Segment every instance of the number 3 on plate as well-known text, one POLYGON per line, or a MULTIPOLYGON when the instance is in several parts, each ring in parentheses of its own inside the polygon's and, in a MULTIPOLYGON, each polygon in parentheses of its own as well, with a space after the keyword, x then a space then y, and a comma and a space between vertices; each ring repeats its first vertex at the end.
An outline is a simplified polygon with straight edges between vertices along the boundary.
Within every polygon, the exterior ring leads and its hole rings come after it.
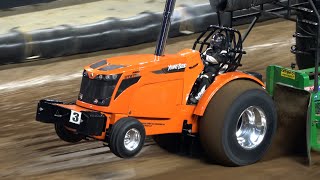
POLYGON ((71 110, 71 114, 70 117, 69 122, 80 125, 81 121, 81 112, 78 112, 71 110))

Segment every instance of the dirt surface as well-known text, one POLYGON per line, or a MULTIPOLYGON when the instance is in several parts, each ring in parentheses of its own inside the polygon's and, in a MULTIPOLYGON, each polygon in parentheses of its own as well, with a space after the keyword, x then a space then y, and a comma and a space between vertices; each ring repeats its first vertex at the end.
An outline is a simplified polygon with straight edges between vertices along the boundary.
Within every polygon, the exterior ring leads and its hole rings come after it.
MULTIPOLYGON (((108 57, 127 54, 140 53, 154 53, 154 43, 150 43, 128 48, 89 54, 80 55, 40 62, 6 66, 1 67, 0 74, 0 93, 1 99, 0 104, 1 114, 0 121, 1 125, 0 136, 0 179, 196 179, 302 179, 320 179, 320 158, 315 156, 313 165, 309 167, 304 164, 304 158, 297 155, 277 156, 277 153, 271 152, 265 160, 250 166, 236 168, 224 167, 207 163, 204 159, 169 153, 161 149, 152 141, 148 140, 142 151, 137 157, 127 160, 121 159, 110 153, 109 148, 103 146, 102 142, 86 141, 76 144, 66 143, 58 139, 54 132, 52 125, 44 124, 35 121, 36 104, 39 99, 48 98, 59 99, 65 101, 71 101, 76 98, 80 84, 82 67, 87 64, 108 57)), ((246 49, 248 54, 244 56, 242 69, 259 72, 265 74, 266 65, 275 64, 288 66, 294 61, 294 57, 289 51, 290 47, 294 42, 292 38, 295 23, 274 21, 261 24, 254 29, 245 44, 246 49)), ((181 49, 191 47, 196 35, 170 39, 167 48, 167 53, 175 53, 181 49)))

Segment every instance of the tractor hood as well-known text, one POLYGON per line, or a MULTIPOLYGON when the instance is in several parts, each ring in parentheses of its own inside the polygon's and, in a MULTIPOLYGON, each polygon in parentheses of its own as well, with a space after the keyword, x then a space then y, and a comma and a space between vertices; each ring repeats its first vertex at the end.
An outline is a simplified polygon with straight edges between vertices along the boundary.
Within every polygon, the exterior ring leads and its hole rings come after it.
POLYGON ((141 69, 139 68, 148 64, 154 60, 154 55, 150 54, 146 54, 144 55, 136 55, 124 56, 114 57, 104 60, 97 62, 86 67, 85 66, 85 70, 94 74, 101 74, 105 75, 116 74, 122 74, 123 72, 127 72, 131 70, 137 70, 141 69))
MULTIPOLYGON (((109 58, 86 66, 84 71, 78 99, 77 105, 87 108, 106 112, 127 113, 130 101, 127 99, 135 98, 143 94, 146 94, 145 89, 149 92, 148 88, 156 88, 150 92, 153 92, 163 90, 165 86, 169 86, 165 89, 170 89, 180 87, 186 87, 186 95, 189 93, 195 80, 203 69, 203 65, 198 51, 186 49, 176 54, 161 56, 156 56, 152 54, 122 56, 109 58), (185 71, 189 71, 186 76, 185 71), (186 82, 186 86, 182 85, 186 82)), ((162 91, 157 93, 162 94, 162 91)))
POLYGON ((187 66, 187 61, 185 57, 186 54, 183 51, 177 54, 172 54, 158 57, 152 54, 148 54, 134 55, 114 57, 94 63, 85 67, 85 70, 88 74, 90 78, 94 78, 98 75, 107 75, 126 74, 132 72, 139 72, 143 70, 146 72, 156 70, 160 70, 166 68, 170 69, 185 67, 187 66))

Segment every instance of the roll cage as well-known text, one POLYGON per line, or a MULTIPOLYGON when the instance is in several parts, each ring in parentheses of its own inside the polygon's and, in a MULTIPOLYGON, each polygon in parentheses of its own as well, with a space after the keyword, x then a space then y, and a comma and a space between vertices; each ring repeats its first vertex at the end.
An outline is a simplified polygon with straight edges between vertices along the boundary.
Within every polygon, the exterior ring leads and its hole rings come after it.
MULTIPOLYGON (((241 64, 242 55, 246 53, 243 49, 243 43, 251 31, 254 26, 261 16, 266 16, 270 17, 283 18, 291 21, 298 22, 298 21, 316 26, 317 29, 316 34, 312 34, 309 36, 304 36, 298 33, 293 36, 297 37, 298 36, 304 38, 316 38, 316 47, 312 50, 315 55, 315 66, 314 74, 319 74, 320 50, 320 16, 318 11, 316 5, 313 0, 287 0, 283 1, 273 1, 272 3, 264 4, 253 7, 250 8, 250 13, 241 14, 239 10, 228 12, 221 12, 217 10, 218 25, 212 25, 202 32, 196 40, 193 46, 192 50, 197 50, 201 53, 204 52, 204 48, 208 48, 210 44, 211 37, 217 33, 221 33, 225 34, 228 42, 228 50, 227 50, 230 60, 227 64, 228 68, 223 71, 228 72, 235 71, 241 64), (249 18, 253 18, 246 31, 243 35, 237 30, 233 28, 233 22, 249 18), (311 21, 303 19, 296 18, 296 12, 311 14, 316 17, 316 22, 311 21), (225 13, 230 13, 230 23, 228 27, 221 26, 221 16, 225 13)), ((314 76, 314 92, 318 92, 319 89, 318 84, 318 76, 314 76)), ((295 54, 300 53, 310 53, 298 49, 293 46, 290 51, 295 54)))

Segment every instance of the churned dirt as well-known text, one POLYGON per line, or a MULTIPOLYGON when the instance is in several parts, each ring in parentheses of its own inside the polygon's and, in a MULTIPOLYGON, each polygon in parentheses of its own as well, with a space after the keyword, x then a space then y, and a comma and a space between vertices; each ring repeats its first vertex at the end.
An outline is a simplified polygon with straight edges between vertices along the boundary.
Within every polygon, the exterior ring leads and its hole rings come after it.
MULTIPOLYGON (((1 112, 0 121, 1 126, 0 133, 0 179, 142 179, 247 179, 320 179, 320 156, 314 156, 312 166, 306 165, 305 157, 298 154, 291 154, 285 153, 280 149, 285 144, 278 143, 271 150, 264 160, 253 165, 238 168, 224 167, 207 163, 204 158, 192 157, 181 155, 171 154, 161 149, 151 140, 147 141, 142 151, 137 157, 127 160, 121 159, 110 153, 109 148, 103 146, 102 142, 90 141, 85 141, 75 144, 66 143, 58 139, 54 132, 52 125, 35 122, 36 104, 39 99, 48 98, 59 99, 65 101, 71 101, 76 98, 80 83, 82 66, 99 60, 103 58, 125 54, 142 53, 154 53, 154 42, 137 46, 114 50, 55 59, 2 67, 0 71, 0 108, 1 112)), ((272 21, 260 24, 252 32, 245 43, 246 50, 248 54, 244 56, 242 69, 259 72, 265 75, 265 68, 271 64, 277 64, 288 67, 295 57, 290 53, 290 47, 294 42, 292 35, 295 28, 293 23, 285 21, 272 21)), ((181 49, 191 47, 197 35, 191 35, 168 40, 169 44, 166 49, 168 53, 175 53, 181 49)), ((289 134, 276 134, 282 141, 290 138, 289 134)))

